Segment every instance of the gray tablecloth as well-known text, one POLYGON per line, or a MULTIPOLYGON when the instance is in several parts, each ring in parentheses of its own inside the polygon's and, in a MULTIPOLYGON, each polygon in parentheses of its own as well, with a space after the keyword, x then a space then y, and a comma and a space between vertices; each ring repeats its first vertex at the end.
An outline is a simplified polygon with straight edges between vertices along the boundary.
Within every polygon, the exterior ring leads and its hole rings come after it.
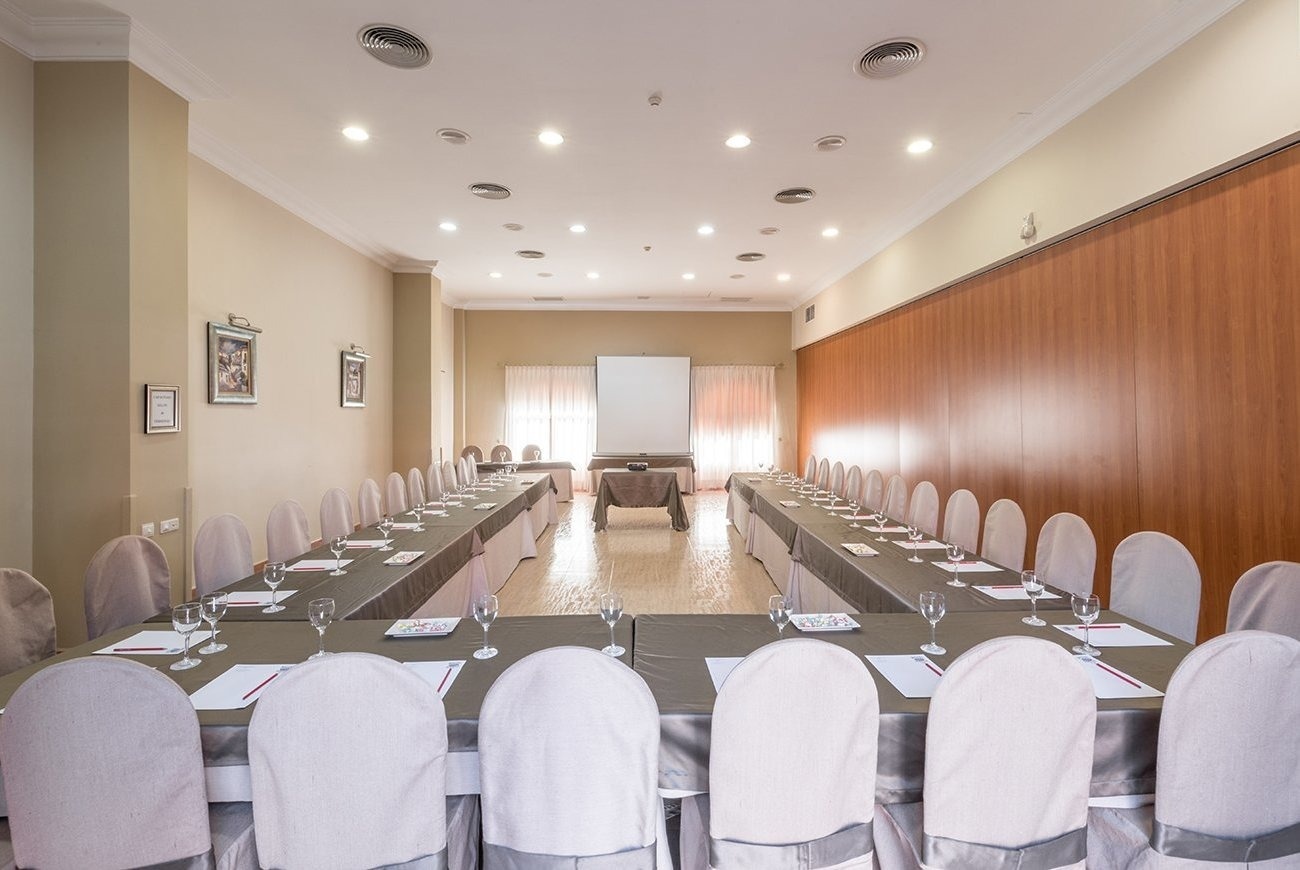
POLYGON ((477 462, 477 468, 480 473, 485 472, 491 473, 504 470, 507 465, 515 465, 519 474, 527 474, 533 472, 557 470, 565 470, 576 471, 575 467, 571 462, 563 461, 538 461, 528 462, 521 461, 512 463, 498 462, 477 462))
POLYGON ((604 531, 607 526, 607 508, 612 507, 649 507, 662 506, 667 509, 674 530, 683 531, 689 528, 689 522, 675 473, 663 471, 635 472, 610 470, 603 473, 593 509, 593 520, 596 531, 604 531))
POLYGON ((625 469, 628 462, 645 462, 649 468, 675 468, 682 467, 689 468, 692 472, 696 470, 693 457, 689 455, 649 455, 628 454, 620 455, 593 456, 587 467, 588 471, 611 469, 625 469))
MULTIPOLYGON (((776 639, 776 630, 766 617, 734 615, 648 615, 636 617, 634 666, 648 684, 657 701, 661 718, 660 787, 690 791, 707 791, 711 713, 716 694, 704 659, 743 656, 776 639)), ((1153 793, 1161 699, 1099 700, 1091 794, 1099 796, 1153 793)), ((906 699, 872 668, 867 667, 878 687, 881 713, 876 798, 885 804, 921 800, 928 699, 906 699)), ((928 624, 913 614, 856 614, 861 630, 814 635, 860 655, 912 653, 928 638, 928 624)), ((1068 648, 1075 641, 1055 628, 1030 629, 1011 614, 964 613, 947 616, 938 626, 938 639, 949 653, 931 657, 945 669, 960 653, 985 640, 1004 635, 1026 635, 1049 639, 1068 648)), ((1172 647, 1106 648, 1102 660, 1163 691, 1176 666, 1192 647, 1149 628, 1152 633, 1174 642, 1172 647)), ((1123 618, 1105 611, 1102 621, 1123 618)), ((1068 622, 1048 614, 1048 622, 1068 622)), ((787 636, 799 633, 788 627, 787 636)))

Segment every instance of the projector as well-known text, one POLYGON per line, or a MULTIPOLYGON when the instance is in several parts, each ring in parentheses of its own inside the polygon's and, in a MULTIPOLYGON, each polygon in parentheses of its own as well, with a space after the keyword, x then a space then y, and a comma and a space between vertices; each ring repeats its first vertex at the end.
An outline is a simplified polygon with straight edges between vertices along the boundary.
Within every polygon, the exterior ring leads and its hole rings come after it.
POLYGON ((642 461, 640 462, 627 462, 626 466, 629 471, 646 471, 649 467, 647 462, 642 461))

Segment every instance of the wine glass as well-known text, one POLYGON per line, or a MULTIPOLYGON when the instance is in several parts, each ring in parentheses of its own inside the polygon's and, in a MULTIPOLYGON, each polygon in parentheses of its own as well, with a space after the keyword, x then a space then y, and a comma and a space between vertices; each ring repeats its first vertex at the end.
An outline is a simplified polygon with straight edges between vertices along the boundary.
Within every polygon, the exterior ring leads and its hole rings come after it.
POLYGON ((421 513, 423 509, 423 504, 417 501, 412 503, 411 508, 405 513, 409 513, 417 523, 420 521, 421 513))
POLYGON ((336 566, 335 570, 329 573, 329 576, 341 576, 347 573, 341 566, 341 557, 346 548, 346 536, 336 536, 330 542, 329 549, 336 559, 336 566))
POLYGON ((319 651, 308 658, 310 659, 322 658, 328 655, 324 648, 323 638, 326 630, 333 620, 336 607, 335 600, 331 598, 319 598, 308 602, 308 614, 311 625, 318 631, 319 639, 319 651))
POLYGON ((946 548, 948 558, 953 568, 953 577, 947 584, 956 587, 965 587, 967 584, 959 578, 959 572, 961 563, 965 556, 965 552, 964 547, 959 544, 949 543, 946 548))
POLYGON ((170 665, 170 670, 177 671, 186 670, 197 666, 202 663, 200 659, 190 657, 190 637, 199 626, 201 621, 201 605, 197 602, 190 602, 174 606, 172 613, 172 622, 174 630, 182 636, 184 652, 183 659, 170 665))
POLYGON ((486 659, 496 656, 498 652, 497 648, 488 646, 488 629, 498 614, 498 601, 495 595, 485 594, 477 597, 474 603, 473 614, 476 621, 482 626, 484 633, 484 642, 483 647, 472 654, 475 659, 486 659))
POLYGON ((378 525, 378 529, 384 537, 384 545, 379 549, 382 551, 392 551, 390 540, 391 533, 394 525, 394 519, 389 515, 385 514, 381 519, 378 525))
POLYGON ((1021 572, 1021 583, 1031 603, 1031 615, 1022 618, 1022 623, 1036 627, 1041 627, 1047 624, 1043 619, 1037 617, 1036 610, 1037 601, 1044 591, 1044 584, 1037 576, 1033 570, 1026 570, 1021 572))
POLYGON ((778 629, 778 639, 782 637, 784 628, 790 621, 791 616, 789 603, 784 595, 774 595, 769 597, 769 616, 773 623, 778 629))
POLYGON ((210 642, 197 651, 206 655, 220 652, 228 648, 227 644, 218 642, 216 638, 217 624, 226 611, 228 603, 228 594, 223 592, 218 592, 203 596, 200 601, 201 615, 202 619, 209 623, 211 631, 210 642))
POLYGON ((880 533, 876 540, 882 542, 886 542, 889 540, 883 536, 888 518, 883 509, 878 507, 873 514, 873 518, 876 523, 876 527, 874 530, 880 533))
POLYGON ((1085 661, 1091 661, 1101 655, 1101 651, 1090 644, 1090 625, 1096 621, 1100 613, 1100 602, 1098 596, 1094 594, 1087 595, 1071 595, 1071 605, 1074 616, 1084 625, 1085 631, 1084 644, 1073 646, 1072 650, 1083 655, 1085 661))
POLYGON ((615 626, 623 614, 623 601, 621 595, 613 592, 607 592, 600 596, 599 608, 601 617, 607 624, 610 630, 610 644, 601 650, 606 654, 615 657, 625 654, 625 649, 617 644, 615 638, 615 626))
POLYGON ((830 502, 828 511, 828 515, 835 516, 835 506, 839 498, 839 494, 833 491, 829 493, 830 497, 830 502))
POLYGON ((921 541, 923 536, 921 530, 916 525, 908 525, 906 528, 908 541, 912 543, 912 554, 908 561, 918 563, 924 561, 920 558, 917 546, 921 541))
POLYGON ((477 496, 473 495, 472 490, 473 488, 471 483, 467 480, 460 488, 460 492, 462 500, 477 500, 477 496))
POLYGON ((924 652, 936 655, 946 654, 946 649, 938 645, 936 641, 936 626, 946 613, 946 602, 945 597, 941 592, 924 591, 919 594, 919 612, 929 622, 931 629, 930 641, 919 648, 924 652))
POLYGON ((285 562, 267 562, 264 567, 264 581, 271 591, 271 602, 269 606, 262 609, 261 613, 276 613, 285 610, 284 606, 276 603, 276 591, 285 578, 287 569, 285 562))

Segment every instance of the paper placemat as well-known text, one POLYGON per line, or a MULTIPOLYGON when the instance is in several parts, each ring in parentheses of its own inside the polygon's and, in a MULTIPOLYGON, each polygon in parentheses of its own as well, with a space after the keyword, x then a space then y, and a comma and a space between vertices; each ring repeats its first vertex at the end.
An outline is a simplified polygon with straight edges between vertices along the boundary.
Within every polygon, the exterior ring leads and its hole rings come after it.
MULTIPOLYGON (((989 597, 1002 601, 1018 600, 1029 601, 1029 596, 1021 584, 1007 585, 974 585, 970 587, 989 597)), ((1061 596, 1044 589, 1038 598, 1043 599, 1057 599, 1061 596)))
POLYGON ((395 522, 392 528, 396 531, 410 531, 423 530, 422 524, 418 522, 395 522))
POLYGON ((841 543, 841 545, 844 549, 856 556, 874 556, 878 555, 878 551, 864 543, 853 542, 841 543))
MULTIPOLYGON (((1107 624, 1095 623, 1091 626, 1090 639, 1091 645, 1097 648, 1124 647, 1169 646, 1171 643, 1127 623, 1107 624)), ((1080 641, 1084 639, 1085 633, 1083 624, 1066 624, 1053 626, 1080 641)))
POLYGON ((404 662, 405 666, 412 669, 415 673, 435 688, 440 698, 445 698, 463 669, 467 660, 454 660, 452 661, 428 661, 404 662))
MULTIPOLYGON (((973 573, 981 573, 1000 572, 1005 569, 980 561, 964 561, 960 563, 960 574, 973 573)), ((953 562, 933 562, 935 566, 950 573, 954 570, 953 562)))
MULTIPOLYGON (((173 655, 178 656, 183 653, 183 638, 180 633, 170 630, 145 630, 136 633, 105 648, 95 650, 93 654, 117 655, 173 655)), ((204 643, 211 633, 206 623, 191 636, 191 650, 204 643)))
POLYGON ((909 698, 931 698, 944 671, 924 654, 904 654, 902 655, 867 655, 863 657, 903 696, 909 698))
POLYGON ((235 664, 209 683, 190 695, 190 700, 196 710, 221 710, 242 709, 253 703, 276 677, 294 666, 289 664, 235 664))
POLYGON ((334 571, 337 565, 346 568, 354 560, 348 559, 337 560, 332 559, 305 559, 288 566, 287 571, 292 572, 334 571))
POLYGON ((350 539, 345 542, 345 548, 352 549, 381 549, 385 544, 385 540, 354 540, 350 539))
POLYGON ((724 682, 734 668, 743 661, 743 657, 709 657, 704 660, 716 692, 720 691, 724 682))
POLYGON ((1100 699, 1120 699, 1160 697, 1164 694, 1130 675, 1098 659, 1094 659, 1090 662, 1085 661, 1083 656, 1076 655, 1075 658, 1084 666, 1092 680, 1096 697, 1100 699))

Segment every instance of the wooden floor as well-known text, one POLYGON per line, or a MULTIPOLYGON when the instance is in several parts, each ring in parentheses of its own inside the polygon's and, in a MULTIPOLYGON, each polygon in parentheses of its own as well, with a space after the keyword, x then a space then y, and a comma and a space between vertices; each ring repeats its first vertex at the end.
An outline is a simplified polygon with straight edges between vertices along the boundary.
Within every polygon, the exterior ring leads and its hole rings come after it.
POLYGON ((593 496, 575 493, 574 502, 559 504, 559 525, 548 528, 538 542, 538 558, 523 560, 498 595, 502 615, 532 615, 597 613, 599 594, 611 587, 623 595, 625 613, 766 613, 768 597, 778 592, 758 560, 746 554, 741 536, 725 521, 726 492, 712 491, 685 497, 692 527, 686 532, 674 532, 664 508, 610 508, 607 532, 595 533, 591 519, 593 496))

